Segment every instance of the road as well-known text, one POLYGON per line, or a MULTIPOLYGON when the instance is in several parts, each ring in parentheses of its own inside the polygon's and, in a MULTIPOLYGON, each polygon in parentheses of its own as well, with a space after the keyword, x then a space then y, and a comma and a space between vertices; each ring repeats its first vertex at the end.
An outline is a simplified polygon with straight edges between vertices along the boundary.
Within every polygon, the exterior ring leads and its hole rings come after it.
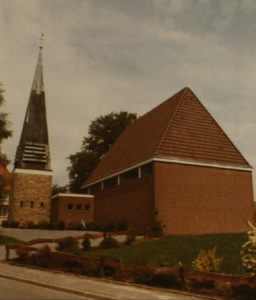
POLYGON ((71 300, 94 299, 83 296, 80 296, 72 294, 54 290, 52 290, 38 286, 15 281, 6 279, 1 277, 0 282, 0 300, 36 300, 34 299, 41 300, 53 300, 57 299, 62 300, 71 300))

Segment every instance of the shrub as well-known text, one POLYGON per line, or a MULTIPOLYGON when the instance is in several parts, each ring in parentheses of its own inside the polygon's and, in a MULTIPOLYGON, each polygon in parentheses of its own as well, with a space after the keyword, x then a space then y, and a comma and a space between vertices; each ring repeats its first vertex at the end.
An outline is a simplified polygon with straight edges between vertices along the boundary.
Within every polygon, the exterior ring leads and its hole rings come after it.
POLYGON ((222 258, 217 258, 216 255, 216 246, 211 250, 210 250, 207 252, 201 249, 196 259, 192 262, 192 266, 197 270, 201 271, 214 272, 218 272, 220 268, 220 265, 222 261, 222 258))
POLYGON ((158 213, 156 211, 154 221, 149 231, 149 235, 151 238, 156 237, 162 237, 163 235, 163 230, 164 224, 163 226, 162 221, 158 220, 157 221, 157 217, 158 213))
POLYGON ((88 235, 86 233, 82 242, 82 246, 84 251, 89 251, 91 247, 91 243, 88 235))
POLYGON ((19 260, 23 261, 27 259, 29 256, 29 250, 25 248, 18 248, 17 250, 16 248, 16 253, 19 259, 19 260))
POLYGON ((116 248, 120 246, 119 245, 118 241, 111 236, 110 235, 108 236, 104 236, 104 239, 100 242, 99 247, 102 249, 116 248))
POLYGON ((58 225, 58 229, 60 230, 64 230, 65 229, 65 225, 64 221, 60 221, 58 225))
POLYGON ((51 222, 45 221, 41 221, 37 224, 37 228, 42 229, 51 229, 53 228, 53 224, 51 222))
POLYGON ((32 254, 31 261, 32 264, 36 266, 43 267, 47 267, 49 258, 48 257, 45 253, 40 253, 36 254, 32 254))
POLYGON ((72 237, 67 237, 59 242, 56 248, 57 251, 66 252, 74 254, 80 254, 79 244, 77 240, 72 237))
POLYGON ((248 300, 255 299, 256 291, 256 287, 250 287, 249 285, 245 284, 241 284, 239 285, 234 287, 232 295, 236 297, 235 299, 237 299, 238 296, 238 299, 244 300, 248 300))
POLYGON ((2 220, 2 227, 8 228, 6 227, 10 226, 8 225, 8 221, 4 220, 3 222, 2 220))
POLYGON ((197 289, 215 289, 215 281, 213 280, 206 280, 206 279, 202 281, 195 280, 191 280, 191 284, 192 288, 197 289))
POLYGON ((252 230, 248 232, 248 240, 244 245, 243 243, 241 253, 242 257, 242 265, 246 272, 250 273, 251 276, 256 276, 256 227, 254 227, 248 220, 248 225, 250 226, 252 230))
POLYGON ((100 272, 99 264, 98 263, 96 264, 92 262, 88 261, 89 262, 84 262, 82 266, 82 271, 81 271, 83 275, 92 276, 99 276, 100 272))
POLYGON ((117 226, 117 230, 120 231, 125 231, 127 228, 126 222, 124 220, 122 221, 118 221, 117 226))
POLYGON ((91 231, 99 231, 100 227, 99 225, 93 222, 88 222, 90 223, 86 223, 86 230, 91 231))
POLYGON ((13 228, 18 228, 19 226, 19 222, 17 221, 11 221, 10 227, 13 228))
POLYGON ((105 226, 104 229, 105 232, 114 232, 115 231, 115 227, 116 227, 115 223, 111 222, 105 226))
POLYGON ((153 276, 154 275, 149 272, 143 271, 139 271, 134 274, 134 281, 135 283, 144 284, 150 284, 148 283, 152 282, 153 276))
POLYGON ((132 223, 129 228, 128 235, 127 233, 126 240, 126 244, 129 245, 133 243, 136 239, 137 229, 135 224, 133 223, 132 223))
POLYGON ((155 286, 158 286, 166 288, 176 288, 180 289, 181 287, 181 285, 178 277, 173 275, 165 275, 157 274, 156 276, 155 274, 151 280, 151 284, 155 286))
POLYGON ((38 224, 33 223, 35 222, 29 221, 27 223, 26 221, 25 228, 34 229, 35 229, 39 228, 38 224))

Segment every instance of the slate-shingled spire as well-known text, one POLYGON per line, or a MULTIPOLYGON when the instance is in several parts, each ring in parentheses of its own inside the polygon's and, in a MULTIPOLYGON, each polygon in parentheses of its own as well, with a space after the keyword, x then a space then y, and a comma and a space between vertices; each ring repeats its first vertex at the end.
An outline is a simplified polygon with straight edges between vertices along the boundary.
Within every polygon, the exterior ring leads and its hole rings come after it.
POLYGON ((39 54, 29 100, 24 122, 21 136, 19 144, 17 149, 15 161, 15 168, 29 169, 42 170, 50 170, 50 162, 49 147, 47 123, 46 114, 45 95, 43 77, 42 54, 42 46, 40 46, 39 54))

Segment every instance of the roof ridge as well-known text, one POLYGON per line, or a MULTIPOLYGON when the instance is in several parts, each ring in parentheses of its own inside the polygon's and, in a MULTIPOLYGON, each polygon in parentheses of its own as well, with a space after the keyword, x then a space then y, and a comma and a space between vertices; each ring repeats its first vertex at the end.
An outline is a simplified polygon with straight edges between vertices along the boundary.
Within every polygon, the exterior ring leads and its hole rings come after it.
POLYGON ((207 111, 213 121, 221 131, 224 135, 230 142, 233 146, 238 152, 249 166, 252 168, 254 168, 251 165, 244 156, 234 143, 232 141, 222 128, 217 121, 213 118, 211 114, 208 110, 201 102, 192 90, 190 90, 190 91, 198 101, 203 108, 207 111))
POLYGON ((159 150, 161 147, 166 137, 167 133, 169 130, 170 126, 171 126, 175 116, 178 110, 183 99, 185 94, 186 94, 188 87, 184 87, 183 90, 183 92, 181 96, 180 95, 180 100, 172 115, 168 124, 165 131, 162 136, 154 154, 155 155, 157 155, 159 150))

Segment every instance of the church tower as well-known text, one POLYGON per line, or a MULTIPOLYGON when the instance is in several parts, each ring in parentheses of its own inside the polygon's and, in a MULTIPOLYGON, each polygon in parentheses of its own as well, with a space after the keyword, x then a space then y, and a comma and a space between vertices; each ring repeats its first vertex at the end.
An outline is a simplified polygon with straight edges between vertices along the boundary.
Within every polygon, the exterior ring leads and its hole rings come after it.
POLYGON ((42 53, 43 47, 40 45, 39 53, 30 95, 26 112, 22 131, 19 144, 17 148, 12 177, 12 184, 10 201, 8 222, 18 222, 20 226, 25 226, 30 222, 37 223, 44 222, 49 222, 50 216, 50 205, 52 178, 52 173, 50 165, 50 159, 48 133, 46 113, 45 94, 43 76, 42 53))

